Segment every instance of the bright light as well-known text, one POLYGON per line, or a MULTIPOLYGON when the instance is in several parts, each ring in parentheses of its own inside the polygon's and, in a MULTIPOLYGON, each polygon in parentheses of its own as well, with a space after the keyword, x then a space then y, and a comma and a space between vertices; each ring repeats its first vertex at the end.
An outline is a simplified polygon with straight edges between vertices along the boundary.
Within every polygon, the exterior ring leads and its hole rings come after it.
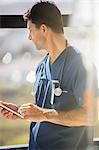
POLYGON ((31 83, 34 83, 35 79, 35 72, 34 71, 30 71, 27 75, 26 80, 31 83))
POLYGON ((30 60, 31 58, 31 53, 29 52, 25 52, 22 58, 22 59, 26 61, 26 60, 30 60))
POLYGON ((22 76, 19 70, 14 70, 14 72, 12 74, 11 80, 15 82, 21 82, 22 78, 22 76))
POLYGON ((9 52, 7 52, 3 58, 2 61, 4 64, 8 64, 11 63, 12 59, 12 54, 9 52))

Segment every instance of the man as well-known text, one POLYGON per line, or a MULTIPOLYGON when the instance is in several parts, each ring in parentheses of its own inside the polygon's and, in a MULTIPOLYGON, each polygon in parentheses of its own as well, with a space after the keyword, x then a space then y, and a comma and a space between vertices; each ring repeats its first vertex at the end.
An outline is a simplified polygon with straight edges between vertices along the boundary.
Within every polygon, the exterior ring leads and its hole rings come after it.
MULTIPOLYGON (((88 145, 88 134, 87 130, 89 126, 93 126, 95 123, 93 119, 88 117, 92 104, 95 100, 95 90, 97 86, 95 76, 96 76, 95 72, 91 78, 91 84, 89 87, 88 81, 89 77, 87 73, 87 69, 84 64, 82 56, 78 50, 69 45, 67 41, 64 37, 62 17, 60 12, 56 5, 48 1, 44 2, 41 1, 35 4, 24 16, 25 21, 27 22, 27 26, 29 33, 29 38, 36 46, 38 50, 45 49, 48 53, 40 63, 37 68, 36 73, 36 79, 34 88, 35 98, 35 104, 30 103, 24 104, 19 108, 13 104, 4 104, 12 108, 13 107, 25 117, 23 118, 31 121, 30 129, 30 133, 29 150, 67 150, 86 149, 88 145)), ((1 112, 7 119, 17 119, 18 117, 11 113, 1 108, 1 112)))

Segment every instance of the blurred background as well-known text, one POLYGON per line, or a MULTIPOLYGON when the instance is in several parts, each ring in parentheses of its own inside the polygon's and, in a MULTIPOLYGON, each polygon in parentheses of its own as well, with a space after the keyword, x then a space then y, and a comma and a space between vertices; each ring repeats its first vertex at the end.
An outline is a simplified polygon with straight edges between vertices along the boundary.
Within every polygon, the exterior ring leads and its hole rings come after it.
MULTIPOLYGON (((35 78, 35 69, 42 58, 47 53, 44 51, 39 51, 36 49, 34 44, 30 42, 27 38, 27 29, 21 28, 15 28, 17 29, 9 28, 10 29, 4 28, 0 28, 0 100, 7 102, 15 103, 16 105, 20 105, 24 103, 30 102, 34 102, 33 91, 32 91, 35 78)), ((99 0, 53 0, 60 9, 63 14, 70 14, 70 18, 68 23, 68 27, 64 27, 65 36, 68 40, 71 45, 77 48, 81 51, 93 61, 97 69, 98 83, 99 88, 99 57, 99 21, 98 17, 99 11, 99 0)), ((24 121, 20 120, 16 121, 10 121, 0 116, 0 146, 18 144, 28 143, 29 127, 29 122, 24 121)), ((21 15, 37 1, 39 0, 2 0, 0 2, 0 15, 17 15, 21 14, 21 15)), ((99 116, 98 114, 97 122, 97 126, 95 127, 94 136, 95 138, 99 138, 99 116)))

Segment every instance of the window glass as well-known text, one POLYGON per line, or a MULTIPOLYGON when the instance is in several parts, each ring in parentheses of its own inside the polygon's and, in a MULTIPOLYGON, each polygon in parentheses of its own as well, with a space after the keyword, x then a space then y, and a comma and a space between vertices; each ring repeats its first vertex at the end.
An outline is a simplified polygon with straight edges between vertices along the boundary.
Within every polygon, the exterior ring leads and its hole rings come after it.
MULTIPOLYGON (((34 72, 37 65, 41 58, 44 56, 45 52, 38 52, 35 47, 27 38, 27 30, 25 29, 0 29, 0 100, 18 105, 18 106, 24 103, 30 102, 34 102, 34 98, 32 94, 33 85, 35 78, 35 74, 34 72)), ((29 127, 29 122, 25 121, 19 119, 15 121, 5 119, 5 118, 0 115, 0 146, 4 145, 8 145, 19 144, 28 143, 29 127)))
MULTIPOLYGON (((34 99, 32 91, 35 78, 35 69, 38 63, 46 53, 45 51, 38 51, 33 43, 27 39, 27 29, 0 29, 0 100, 2 100, 6 102, 14 103, 18 105, 29 102, 34 102, 34 99)), ((97 46, 98 47, 97 37, 99 36, 99 28, 77 27, 78 28, 69 27, 68 28, 64 28, 64 33, 69 42, 69 44, 79 49, 84 53, 92 58, 94 63, 95 63, 98 73, 98 82, 99 80, 99 70, 98 66, 99 66, 97 46), (94 33, 94 38, 92 35, 92 30, 94 33)), ((28 143, 29 127, 29 122, 18 120, 14 121, 8 120, 0 116, 0 145, 8 145, 17 144, 28 143)), ((95 128, 95 137, 99 137, 99 121, 97 117, 97 125, 95 128)))
MULTIPOLYGON (((99 92, 99 26, 80 26, 76 27, 68 27, 64 29, 65 33, 65 36, 68 40, 70 45, 71 45, 78 49, 88 58, 90 58, 90 60, 94 63, 97 70, 98 86, 98 94, 99 92)), ((97 105, 95 109, 97 109, 97 116, 93 116, 97 118, 96 120, 96 124, 94 132, 94 140, 98 140, 99 142, 98 138, 99 140, 99 94, 97 98, 97 102, 96 106, 97 105)))

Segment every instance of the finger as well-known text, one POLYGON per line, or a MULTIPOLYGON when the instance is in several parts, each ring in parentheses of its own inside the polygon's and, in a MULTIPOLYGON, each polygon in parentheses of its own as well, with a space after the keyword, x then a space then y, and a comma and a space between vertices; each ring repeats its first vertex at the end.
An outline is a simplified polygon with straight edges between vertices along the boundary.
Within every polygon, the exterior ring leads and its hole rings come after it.
POLYGON ((27 105, 28 106, 22 106, 18 108, 20 109, 31 108, 31 106, 27 105))
POLYGON ((24 118, 24 119, 29 120, 30 120, 30 116, 29 115, 25 115, 24 118))
POLYGON ((14 115, 7 115, 9 116, 6 118, 10 119, 15 119, 13 120, 20 118, 18 116, 14 115))
POLYGON ((18 110, 19 114, 20 113, 27 111, 30 111, 28 110, 32 107, 28 106, 26 107, 20 107, 18 110))
POLYGON ((4 115, 6 116, 5 117, 8 119, 12 119, 13 118, 13 114, 9 113, 4 115))
POLYGON ((0 114, 2 112, 3 108, 1 106, 0 109, 0 114))
POLYGON ((24 117, 27 113, 27 111, 20 111, 19 113, 24 117))
POLYGON ((17 112, 22 113, 23 113, 29 110, 25 108, 26 109, 21 109, 17 112))
POLYGON ((33 106, 33 104, 31 103, 27 103, 20 106, 21 107, 33 106))
POLYGON ((12 115, 8 113, 4 114, 4 117, 9 118, 7 117, 12 117, 12 115))
POLYGON ((14 119, 14 120, 19 118, 19 117, 10 112, 6 114, 5 113, 5 117, 8 119, 14 119))
POLYGON ((8 117, 6 116, 11 115, 11 113, 9 112, 4 112, 1 114, 5 117, 8 117))
POLYGON ((30 115, 31 113, 30 114, 30 109, 23 109, 18 112, 24 117, 26 115, 30 115))
POLYGON ((1 111, 2 115, 8 114, 10 112, 4 109, 1 111))
POLYGON ((15 120, 16 119, 21 119, 21 118, 15 115, 13 115, 13 119, 15 120))

